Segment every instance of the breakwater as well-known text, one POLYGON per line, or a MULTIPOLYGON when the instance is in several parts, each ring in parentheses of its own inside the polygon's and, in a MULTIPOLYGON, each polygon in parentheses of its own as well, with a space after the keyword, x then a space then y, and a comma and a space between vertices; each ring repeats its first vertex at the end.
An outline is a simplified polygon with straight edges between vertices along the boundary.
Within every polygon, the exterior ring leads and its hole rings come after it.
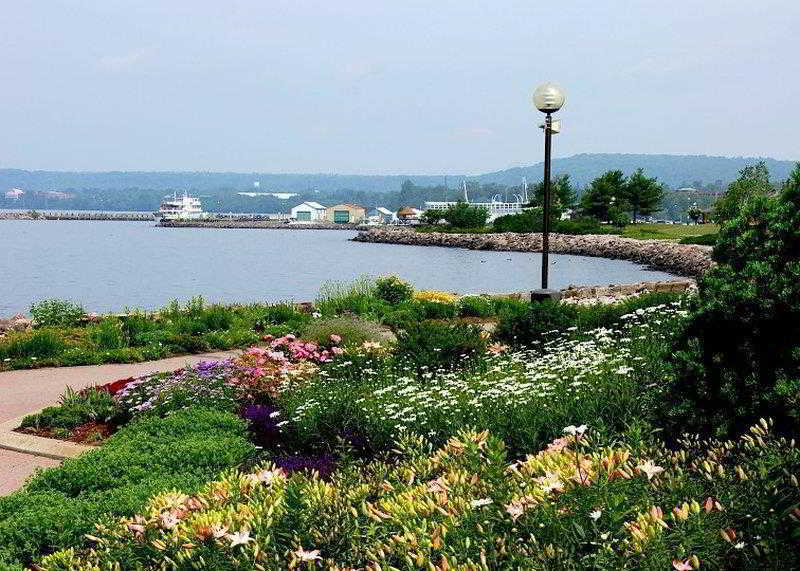
POLYGON ((366 228, 364 225, 348 224, 320 223, 308 223, 290 224, 285 222, 270 220, 235 220, 208 219, 204 220, 161 220, 157 226, 168 228, 215 228, 238 229, 269 229, 292 230, 358 230, 366 228))
MULTIPOLYGON (((699 277, 713 265, 711 254, 712 248, 708 246, 680 244, 663 240, 640 240, 610 235, 576 235, 550 234, 550 251, 554 253, 626 260, 645 265, 650 268, 682 276, 699 277)), ((526 252, 542 252, 542 233, 522 234, 518 233, 468 234, 442 233, 437 232, 421 233, 405 229, 390 229, 378 228, 360 232, 353 240, 357 242, 376 243, 386 243, 421 246, 432 246, 478 250, 526 252)))
POLYGON ((149 212, 73 211, 29 211, 25 212, 15 211, 0 211, 0 220, 46 220, 50 221, 54 220, 73 221, 151 221, 155 220, 153 213, 149 212))

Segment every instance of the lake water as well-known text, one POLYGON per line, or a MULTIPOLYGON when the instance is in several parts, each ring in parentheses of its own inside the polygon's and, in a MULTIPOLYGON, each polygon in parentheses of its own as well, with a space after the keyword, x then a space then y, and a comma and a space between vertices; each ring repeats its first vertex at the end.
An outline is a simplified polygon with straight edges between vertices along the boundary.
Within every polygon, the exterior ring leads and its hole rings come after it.
MULTIPOLYGON (((149 222, 21 221, 0 221, 0 317, 27 311, 33 301, 54 297, 72 299, 93 312, 118 311, 126 307, 159 308, 175 297, 182 300, 200 294, 215 302, 314 300, 322 283, 328 280, 350 280, 362 275, 397 274, 419 287, 468 293, 524 291, 539 286, 540 255, 532 254, 350 242, 356 232, 331 230, 292 230, 161 228, 149 222)), ((671 276, 625 261, 551 254, 550 287, 561 288, 571 285, 598 285, 665 279, 671 276)))

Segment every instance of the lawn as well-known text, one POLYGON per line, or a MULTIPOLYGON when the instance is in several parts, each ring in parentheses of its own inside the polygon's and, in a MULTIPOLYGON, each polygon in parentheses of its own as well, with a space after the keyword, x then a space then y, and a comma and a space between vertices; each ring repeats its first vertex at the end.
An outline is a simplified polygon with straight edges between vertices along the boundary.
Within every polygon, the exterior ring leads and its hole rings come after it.
POLYGON ((639 239, 661 239, 677 241, 686 238, 711 234, 716 234, 719 230, 719 225, 715 224, 686 225, 682 224, 662 224, 640 223, 638 224, 631 224, 625 227, 621 234, 624 237, 639 239))

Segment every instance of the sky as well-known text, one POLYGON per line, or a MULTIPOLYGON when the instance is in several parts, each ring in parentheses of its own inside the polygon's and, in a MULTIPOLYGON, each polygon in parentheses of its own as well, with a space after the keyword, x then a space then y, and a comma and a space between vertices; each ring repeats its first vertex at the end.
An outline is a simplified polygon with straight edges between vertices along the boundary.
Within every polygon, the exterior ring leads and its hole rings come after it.
POLYGON ((36 0, 3 3, 0 43, 0 168, 67 170, 169 170, 356 173, 473 174, 539 162, 542 155, 541 115, 530 105, 534 86, 549 80, 566 89, 567 103, 557 115, 564 127, 554 140, 554 156, 597 152, 699 154, 800 159, 800 2, 796 0, 688 0, 494 1, 444 0, 364 1, 36 0))

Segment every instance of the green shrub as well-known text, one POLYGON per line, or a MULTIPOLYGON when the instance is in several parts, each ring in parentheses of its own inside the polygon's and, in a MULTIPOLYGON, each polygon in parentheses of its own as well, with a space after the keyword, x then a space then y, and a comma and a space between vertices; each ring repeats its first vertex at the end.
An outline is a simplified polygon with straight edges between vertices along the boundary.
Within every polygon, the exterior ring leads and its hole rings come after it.
POLYGON ((88 339, 93 348, 100 351, 113 350, 119 349, 126 346, 126 341, 123 329, 119 321, 115 319, 104 319, 98 323, 87 326, 86 331, 88 339))
MULTIPOLYGON (((493 223, 494 231, 499 232, 515 232, 519 233, 542 232, 543 228, 543 217, 541 208, 534 208, 515 214, 505 215, 497 218, 493 223)), ((604 234, 619 233, 617 229, 600 223, 596 218, 581 218, 562 220, 556 216, 551 219, 550 231, 555 233, 575 235, 596 234, 604 234)))
POLYGON ((37 326, 44 327, 73 327, 79 324, 82 318, 86 317, 86 313, 83 307, 73 302, 67 300, 53 299, 47 299, 32 304, 31 309, 31 313, 37 326))
POLYGON ((391 333, 378 323, 354 316, 343 317, 321 318, 310 322, 303 333, 303 339, 327 346, 331 340, 331 335, 337 335, 342 338, 341 345, 346 346, 360 345, 366 341, 375 341, 384 343, 391 337, 391 333))
POLYGON ((440 211, 440 218, 443 219, 453 227, 466 229, 473 228, 479 228, 484 227, 489 216, 489 212, 485 207, 473 206, 465 202, 458 202, 457 204, 449 206, 446 210, 440 211))
POLYGON ((67 345, 60 330, 46 328, 30 331, 13 333, 0 341, 0 359, 28 359, 32 358, 39 359, 57 357, 66 349, 67 345))
POLYGON ((612 327, 622 316, 634 313, 639 310, 656 306, 665 306, 679 302, 683 298, 683 294, 674 292, 649 292, 618 302, 609 304, 597 303, 589 305, 575 306, 577 314, 577 327, 583 331, 603 327, 612 327))
POLYGON ((106 391, 91 388, 81 392, 77 392, 68 387, 61 396, 59 405, 48 407, 37 414, 26 416, 21 423, 21 427, 46 428, 58 428, 70 430, 90 421, 101 422, 110 422, 118 413, 118 409, 112 396, 106 391))
POLYGON ((674 379, 669 388, 667 401, 674 406, 665 411, 665 424, 676 431, 689 430, 726 435, 744 428, 763 415, 775 418, 779 428, 794 433, 799 426, 800 380, 800 164, 794 170, 780 197, 775 199, 758 195, 741 204, 734 219, 722 226, 713 255, 718 265, 707 272, 701 282, 684 334, 675 347, 677 364, 674 379))
POLYGON ((421 312, 417 309, 416 305, 408 304, 408 308, 399 309, 386 313, 383 317, 382 322, 387 326, 396 331, 398 330, 407 328, 408 326, 421 320, 421 312))
POLYGON ((526 345, 536 342, 540 342, 546 334, 557 331, 562 331, 577 324, 578 310, 573 306, 549 300, 530 303, 526 306, 512 306, 499 314, 499 321, 494 333, 496 338, 513 344, 526 345))
POLYGON ((479 327, 465 324, 453 324, 425 321, 408 326, 397 334, 396 354, 398 358, 413 365, 418 371, 456 368, 470 364, 485 351, 486 342, 479 327))
POLYGON ((131 346, 139 346, 148 344, 147 336, 161 331, 162 324, 159 323, 152 317, 136 313, 121 320, 121 329, 127 344, 131 346))
POLYGON ((95 523, 103 518, 130 515, 141 508, 148 497, 162 491, 176 489, 191 493, 225 469, 238 465, 253 453, 254 449, 247 439, 246 422, 230 414, 212 410, 195 408, 177 412, 166 418, 143 418, 123 428, 102 447, 76 458, 66 460, 61 466, 44 470, 35 475, 23 489, 0 499, 0 544, 11 558, 15 558, 27 564, 53 550, 85 542, 84 534, 93 532, 95 523))
POLYGON ((458 311, 460 316, 465 317, 487 317, 493 315, 494 309, 492 302, 489 298, 482 296, 466 296, 459 299, 458 304, 458 311))
POLYGON ((379 298, 391 304, 399 304, 411 300, 415 290, 411 284, 395 276, 385 276, 377 279, 375 283, 375 295, 379 298))
POLYGON ((458 314, 458 306, 454 303, 450 303, 418 299, 414 301, 417 312, 421 315, 423 319, 437 320, 455 318, 458 314))

